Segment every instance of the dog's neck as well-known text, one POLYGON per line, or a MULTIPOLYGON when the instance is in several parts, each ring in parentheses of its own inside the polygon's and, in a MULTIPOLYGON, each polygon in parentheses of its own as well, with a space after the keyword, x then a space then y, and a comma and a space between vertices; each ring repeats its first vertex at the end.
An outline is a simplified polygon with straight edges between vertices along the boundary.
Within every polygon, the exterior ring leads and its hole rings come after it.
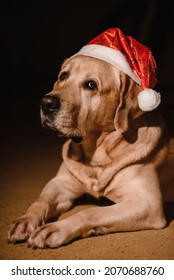
POLYGON ((83 140, 80 144, 77 144, 72 141, 70 148, 71 157, 75 160, 80 161, 82 158, 89 162, 91 162, 93 158, 94 154, 97 150, 102 144, 105 140, 108 134, 109 136, 110 132, 102 132, 98 133, 94 132, 96 133, 92 133, 84 139, 83 140))
POLYGON ((82 145, 81 145, 85 158, 89 160, 91 159, 94 153, 98 147, 99 146, 100 146, 103 141, 105 137, 105 134, 101 133, 95 133, 91 134, 87 137, 86 137, 82 143, 82 145))

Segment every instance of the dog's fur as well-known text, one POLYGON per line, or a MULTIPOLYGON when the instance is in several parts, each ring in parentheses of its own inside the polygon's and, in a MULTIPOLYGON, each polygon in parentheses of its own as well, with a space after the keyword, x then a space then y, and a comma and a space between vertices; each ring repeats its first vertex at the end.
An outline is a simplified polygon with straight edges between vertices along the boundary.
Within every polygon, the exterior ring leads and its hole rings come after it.
POLYGON ((41 116, 42 124, 54 130, 60 135, 68 136, 69 140, 63 145, 63 162, 57 174, 44 188, 38 200, 31 205, 26 214, 19 218, 11 225, 8 235, 8 241, 14 243, 20 240, 28 240, 28 244, 33 248, 59 247, 78 237, 122 231, 133 231, 151 229, 160 229, 166 227, 166 221, 163 211, 163 203, 174 200, 174 140, 170 136, 164 120, 157 110, 150 112, 143 112, 138 108, 137 97, 141 89, 133 80, 113 66, 108 63, 98 59, 79 55, 75 57, 65 60, 57 80, 52 91, 45 96, 56 96, 60 103, 60 107, 47 115, 41 109, 41 116), (112 201, 112 205, 101 207, 97 206, 83 210, 67 218, 51 223, 44 223, 53 215, 60 215, 71 207, 74 201, 85 193, 90 194, 96 198, 105 197, 112 201))

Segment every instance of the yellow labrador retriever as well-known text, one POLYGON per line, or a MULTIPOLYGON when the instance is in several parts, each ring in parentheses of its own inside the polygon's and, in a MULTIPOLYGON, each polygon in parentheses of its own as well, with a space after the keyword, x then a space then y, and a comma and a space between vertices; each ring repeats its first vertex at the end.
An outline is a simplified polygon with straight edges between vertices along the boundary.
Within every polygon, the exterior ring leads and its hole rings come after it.
POLYGON ((41 104, 41 116, 42 124, 69 138, 63 147, 63 162, 56 176, 46 185, 38 199, 31 206, 26 213, 11 225, 8 235, 9 242, 14 243, 20 240, 27 240, 29 245, 34 248, 58 247, 71 241, 76 238, 121 231, 133 231, 151 229, 160 229, 166 227, 166 222, 163 211, 163 202, 174 200, 174 141, 168 133, 165 122, 157 110, 150 112, 144 112, 138 107, 137 100, 138 93, 141 91, 141 87, 125 74, 107 62, 87 56, 79 55, 66 60, 63 64, 57 80, 52 91, 43 98, 41 104), (97 206, 83 210, 62 220, 51 223, 46 223, 48 219, 55 214, 60 215, 71 207, 74 200, 86 193, 98 198, 105 197, 112 201, 112 205, 101 207, 97 206))

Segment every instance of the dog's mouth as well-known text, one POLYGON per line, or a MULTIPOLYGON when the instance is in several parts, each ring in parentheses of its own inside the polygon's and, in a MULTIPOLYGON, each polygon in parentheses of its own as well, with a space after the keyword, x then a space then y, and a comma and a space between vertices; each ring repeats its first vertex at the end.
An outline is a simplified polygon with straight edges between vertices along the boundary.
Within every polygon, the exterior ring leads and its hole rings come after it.
POLYGON ((70 137, 75 144, 79 144, 83 141, 83 137, 79 136, 72 136, 74 137, 70 137))
POLYGON ((64 133, 59 130, 51 123, 48 120, 43 123, 41 124, 45 127, 43 128, 50 129, 56 133, 58 137, 62 137, 71 138, 71 139, 75 144, 79 144, 83 141, 83 137, 79 135, 77 136, 78 135, 73 135, 70 133, 71 134, 67 133, 64 133))
POLYGON ((81 136, 76 136, 69 134, 64 134, 58 131, 56 133, 58 137, 62 137, 69 138, 73 141, 73 143, 77 144, 81 144, 83 140, 83 137, 81 136))

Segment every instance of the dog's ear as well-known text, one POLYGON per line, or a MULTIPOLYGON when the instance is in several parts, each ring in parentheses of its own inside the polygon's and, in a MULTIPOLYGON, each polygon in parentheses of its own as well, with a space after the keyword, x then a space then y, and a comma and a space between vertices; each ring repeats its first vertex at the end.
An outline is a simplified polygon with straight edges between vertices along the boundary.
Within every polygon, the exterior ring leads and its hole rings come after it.
POLYGON ((121 72, 120 75, 120 79, 121 85, 120 83, 119 98, 119 103, 115 114, 114 123, 115 129, 121 132, 122 133, 127 132, 130 128, 131 126, 131 122, 136 118, 143 114, 143 111, 140 110, 138 104, 138 94, 141 90, 141 87, 138 85, 128 76, 125 73, 121 72))

